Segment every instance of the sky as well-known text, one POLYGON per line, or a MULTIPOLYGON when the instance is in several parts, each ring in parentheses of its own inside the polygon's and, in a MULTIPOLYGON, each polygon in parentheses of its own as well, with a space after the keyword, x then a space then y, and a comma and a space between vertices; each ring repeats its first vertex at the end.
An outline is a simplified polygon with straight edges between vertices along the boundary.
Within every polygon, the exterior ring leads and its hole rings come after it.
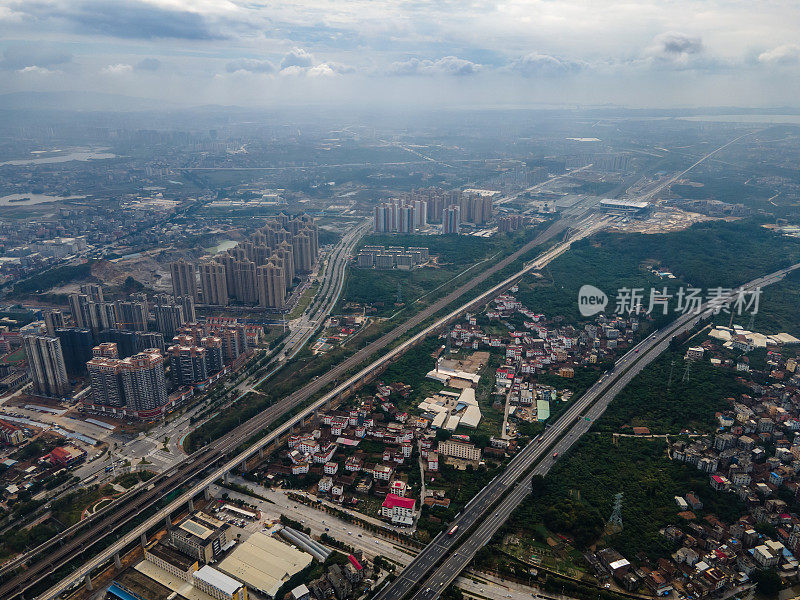
POLYGON ((800 105, 800 2, 761 0, 503 0, 352 0, 264 1, 256 0, 0 0, 0 94, 31 91, 48 92, 70 91, 111 93, 154 99, 169 107, 211 104, 271 107, 316 105, 368 107, 379 105, 431 107, 619 106, 667 108, 709 106, 771 107, 800 105))

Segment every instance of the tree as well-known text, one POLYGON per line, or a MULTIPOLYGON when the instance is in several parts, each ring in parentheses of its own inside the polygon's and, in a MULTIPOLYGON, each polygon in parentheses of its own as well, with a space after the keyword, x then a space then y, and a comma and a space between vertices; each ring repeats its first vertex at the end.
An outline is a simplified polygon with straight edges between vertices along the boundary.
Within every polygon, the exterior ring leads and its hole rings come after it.
POLYGON ((776 597, 782 586, 780 576, 773 570, 760 570, 753 573, 752 578, 757 584, 757 590, 766 597, 776 597))
POLYGON ((445 441, 449 439, 452 433, 442 428, 441 428, 436 431, 436 440, 440 442, 445 441))

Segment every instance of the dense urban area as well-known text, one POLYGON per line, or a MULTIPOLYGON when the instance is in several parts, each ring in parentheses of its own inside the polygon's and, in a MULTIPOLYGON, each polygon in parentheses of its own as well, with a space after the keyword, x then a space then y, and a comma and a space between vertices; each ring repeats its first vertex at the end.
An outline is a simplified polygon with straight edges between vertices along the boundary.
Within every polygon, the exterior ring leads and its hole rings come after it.
POLYGON ((0 597, 141 600, 528 598, 632 599, 791 598, 800 593, 800 161, 797 115, 773 115, 764 124, 689 111, 630 113, 621 109, 496 111, 356 118, 209 108, 177 114, 17 110, 0 108, 0 597))

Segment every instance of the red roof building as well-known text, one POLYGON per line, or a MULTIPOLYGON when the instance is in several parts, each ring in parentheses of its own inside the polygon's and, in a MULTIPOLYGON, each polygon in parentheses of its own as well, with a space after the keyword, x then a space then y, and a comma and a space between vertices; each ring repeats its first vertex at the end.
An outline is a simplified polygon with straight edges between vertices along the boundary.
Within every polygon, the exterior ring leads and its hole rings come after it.
POLYGON ((381 507, 381 515, 386 518, 390 519, 393 524, 405 525, 409 525, 413 524, 413 520, 415 507, 415 500, 412 498, 406 498, 390 493, 388 493, 381 507))
POLYGON ((396 507, 400 507, 411 510, 414 510, 415 506, 415 500, 412 498, 407 498, 390 493, 386 497, 381 507, 392 509, 396 507))
POLYGON ((24 433, 21 428, 8 421, 0 420, 0 441, 10 445, 17 445, 22 443, 25 438, 24 433))
POLYGON ((350 562, 357 571, 359 571, 363 569, 363 567, 357 559, 351 554, 348 557, 348 558, 350 562))
POLYGON ((86 452, 72 445, 68 445, 66 446, 54 448, 48 456, 51 463, 63 466, 68 466, 76 463, 85 458, 86 452))

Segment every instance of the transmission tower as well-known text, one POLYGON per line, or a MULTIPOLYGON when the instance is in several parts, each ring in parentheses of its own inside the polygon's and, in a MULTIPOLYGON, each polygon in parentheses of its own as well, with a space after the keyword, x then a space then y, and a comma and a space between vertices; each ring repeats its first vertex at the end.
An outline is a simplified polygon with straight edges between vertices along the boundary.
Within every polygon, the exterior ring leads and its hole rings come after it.
POLYGON ((621 531, 623 527, 621 511, 622 507, 623 493, 615 493, 613 510, 610 518, 608 522, 608 529, 613 532, 621 531))
POLYGON ((686 367, 682 378, 682 382, 688 382, 690 373, 691 360, 687 360, 686 363, 686 367))
POLYGON ((402 303, 402 298, 401 285, 399 281, 398 283, 396 300, 398 304, 402 303))

